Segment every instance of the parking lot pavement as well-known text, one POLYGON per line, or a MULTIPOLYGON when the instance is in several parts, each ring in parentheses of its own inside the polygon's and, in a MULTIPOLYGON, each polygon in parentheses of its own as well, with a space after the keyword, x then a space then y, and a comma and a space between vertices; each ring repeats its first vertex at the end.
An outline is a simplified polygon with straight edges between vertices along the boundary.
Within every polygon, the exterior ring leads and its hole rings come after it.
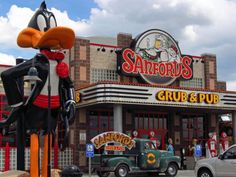
MULTIPOLYGON (((194 171, 192 170, 179 170, 177 175, 175 176, 178 177, 194 177, 194 171)), ((130 177, 145 177, 149 176, 145 174, 143 175, 130 175, 130 177)), ((89 177, 89 176, 88 174, 84 174, 83 177, 89 177)), ((92 174, 91 177, 99 177, 96 175, 92 174)), ((112 174, 108 177, 115 177, 114 174, 112 174)), ((160 174, 159 176, 165 176, 164 174, 160 174)))
POLYGON ((177 177, 194 177, 194 170, 180 170, 177 175, 177 177))

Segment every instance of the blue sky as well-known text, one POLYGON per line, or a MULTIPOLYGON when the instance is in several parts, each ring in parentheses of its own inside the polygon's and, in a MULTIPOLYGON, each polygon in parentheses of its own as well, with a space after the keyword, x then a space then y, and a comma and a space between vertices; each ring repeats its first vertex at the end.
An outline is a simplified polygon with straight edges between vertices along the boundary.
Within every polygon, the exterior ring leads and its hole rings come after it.
MULTIPOLYGON (((46 0, 47 8, 53 12, 56 17, 59 26, 66 26, 71 28, 75 31, 76 35, 81 37, 92 36, 116 37, 118 33, 130 33, 134 38, 139 34, 149 29, 160 29, 165 31, 172 35, 179 43, 182 53, 199 56, 205 53, 215 54, 217 58, 217 66, 218 80, 227 81, 228 90, 236 90, 236 72, 235 67, 236 51, 236 32, 235 34, 236 24, 235 20, 236 12, 236 0, 141 0, 46 0)), ((29 58, 33 57, 37 50, 31 49, 25 49, 19 48, 16 44, 17 37, 20 31, 27 27, 29 20, 41 3, 41 0, 0 0, 0 63, 10 63, 17 57, 29 58)))
MULTIPOLYGON (((71 19, 76 20, 79 18, 84 19, 90 18, 89 17, 89 16, 91 8, 96 7, 97 7, 96 3, 92 0, 45 0, 46 3, 48 7, 53 7, 61 10, 62 11, 67 11, 71 19)), ((35 9, 39 7, 39 4, 43 1, 39 0, 1 0, 0 3, 0 16, 4 16, 9 10, 12 5, 15 4, 20 7, 28 7, 34 10, 35 9)))
MULTIPOLYGON (((45 0, 46 3, 48 8, 54 8, 67 13, 70 19, 75 21, 80 20, 88 19, 89 18, 91 9, 97 7, 97 4, 92 0, 59 0, 61 1, 55 0, 45 0)), ((28 8, 34 11, 40 6, 41 2, 44 2, 41 0, 1 0, 0 3, 0 16, 6 19, 7 20, 9 20, 8 15, 11 7, 15 5, 18 8, 28 8)), ((0 52, 4 54, 12 55, 16 58, 18 57, 22 57, 28 59, 32 57, 36 51, 32 49, 23 49, 12 46, 5 47, 5 45, 0 45, 0 52)), ((25 13, 22 13, 23 17, 25 13)), ((26 28, 27 24, 25 24, 26 28)))

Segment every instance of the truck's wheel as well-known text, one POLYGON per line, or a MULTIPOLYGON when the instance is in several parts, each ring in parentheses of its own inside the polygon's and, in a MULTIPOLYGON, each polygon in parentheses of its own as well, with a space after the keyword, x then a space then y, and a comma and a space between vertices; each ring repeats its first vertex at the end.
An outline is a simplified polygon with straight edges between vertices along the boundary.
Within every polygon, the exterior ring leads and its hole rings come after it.
POLYGON ((110 173, 109 172, 105 172, 97 171, 97 175, 100 177, 108 177, 110 173))
POLYGON ((171 162, 168 166, 168 167, 165 173, 167 176, 176 176, 177 172, 178 172, 178 168, 176 164, 172 163, 171 162))
POLYGON ((118 177, 127 177, 129 172, 128 166, 123 164, 121 165, 120 165, 116 168, 115 172, 115 176, 118 177))
POLYGON ((198 173, 198 177, 213 177, 211 173, 208 169, 203 169, 198 173))

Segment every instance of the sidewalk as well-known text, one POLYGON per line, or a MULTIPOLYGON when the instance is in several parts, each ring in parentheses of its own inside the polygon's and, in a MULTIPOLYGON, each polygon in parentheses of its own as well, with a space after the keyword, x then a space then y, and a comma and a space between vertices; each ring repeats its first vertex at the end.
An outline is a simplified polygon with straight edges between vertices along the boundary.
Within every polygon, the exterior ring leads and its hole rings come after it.
MULTIPOLYGON (((177 175, 175 176, 178 177, 194 177, 194 171, 192 170, 179 170, 177 175)), ((145 177, 149 176, 147 174, 143 174, 143 175, 141 174, 139 175, 129 175, 132 177, 132 176, 134 177, 138 176, 139 177, 145 176, 145 177)), ((83 174, 83 177, 88 177, 90 176, 86 173, 87 174, 83 174)), ((93 174, 92 173, 91 177, 98 177, 97 175, 93 174)), ((110 174, 109 177, 115 177, 114 174, 110 174)), ((160 174, 159 176, 165 176, 164 174, 160 174)))

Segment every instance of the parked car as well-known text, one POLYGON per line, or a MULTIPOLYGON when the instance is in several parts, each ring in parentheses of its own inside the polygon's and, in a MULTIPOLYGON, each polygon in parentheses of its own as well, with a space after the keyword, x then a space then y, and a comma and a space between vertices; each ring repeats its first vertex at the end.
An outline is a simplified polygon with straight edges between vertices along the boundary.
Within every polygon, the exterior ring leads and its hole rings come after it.
POLYGON ((206 159, 199 160, 196 164, 195 169, 195 176, 198 177, 235 177, 236 175, 236 144, 234 145, 233 145, 227 150, 221 154, 217 157, 206 159))
POLYGON ((94 158, 92 158, 92 167, 97 173, 99 177, 107 177, 110 172, 114 172, 116 177, 126 177, 132 173, 147 173, 155 175, 159 173, 165 173, 169 176, 176 176, 177 172, 180 167, 181 161, 180 157, 176 156, 169 152, 156 149, 156 148, 152 141, 148 139, 134 139, 135 143, 135 147, 130 150, 128 150, 123 154, 119 155, 109 154, 111 155, 101 154, 96 154, 94 158))

